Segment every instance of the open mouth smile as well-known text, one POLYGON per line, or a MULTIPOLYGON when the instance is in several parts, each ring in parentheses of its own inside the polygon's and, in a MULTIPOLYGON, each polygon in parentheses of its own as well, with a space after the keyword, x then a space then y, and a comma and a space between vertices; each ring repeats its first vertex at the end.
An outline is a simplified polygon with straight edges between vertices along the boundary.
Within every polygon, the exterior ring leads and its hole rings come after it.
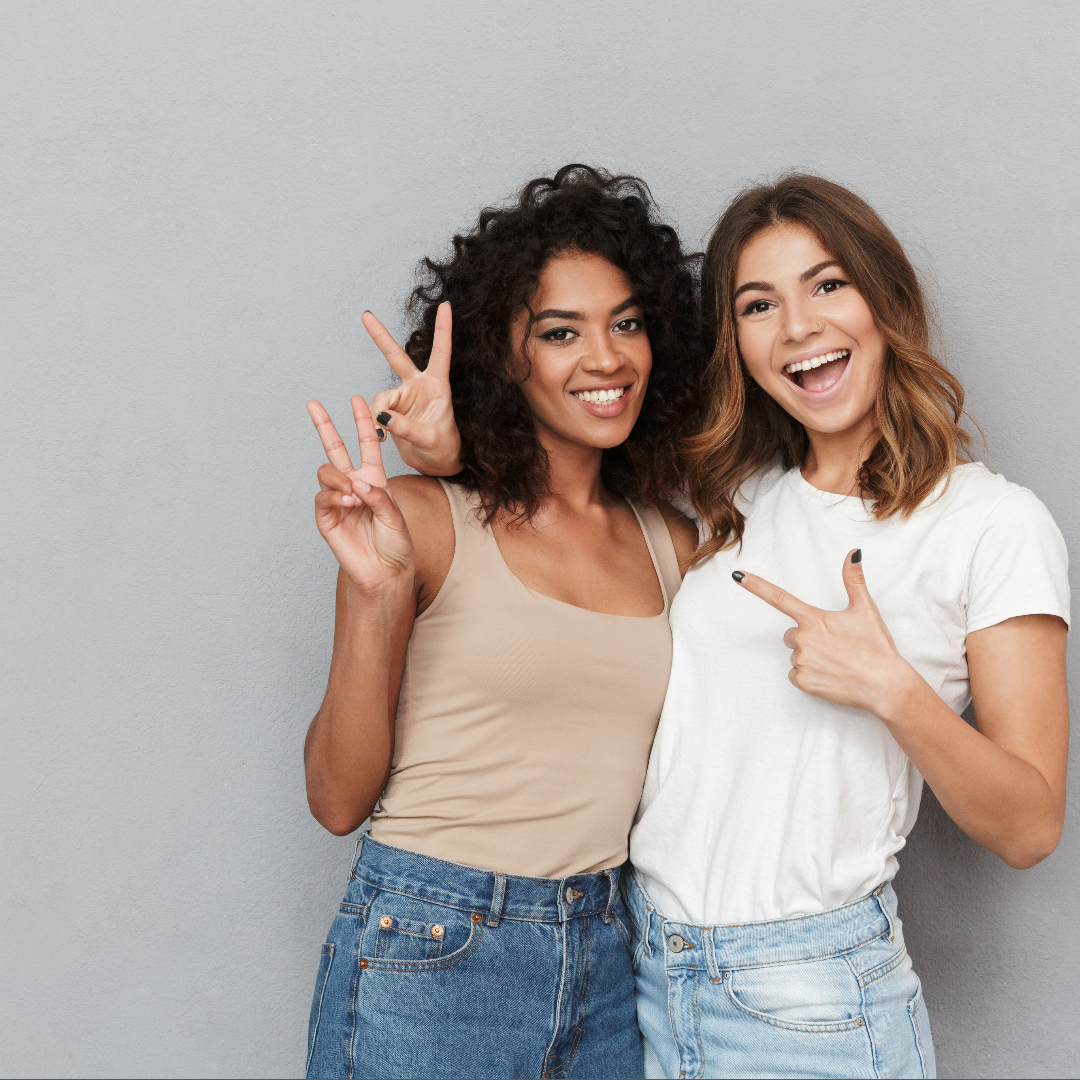
POLYGON ((783 370, 786 376, 801 389, 812 394, 819 394, 830 390, 839 380, 847 367, 852 352, 847 349, 839 349, 787 365, 783 370))
POLYGON ((629 405, 630 399, 627 393, 632 384, 625 384, 620 386, 586 389, 571 391, 571 395, 578 400, 588 413, 598 418, 613 418, 622 414, 629 405))

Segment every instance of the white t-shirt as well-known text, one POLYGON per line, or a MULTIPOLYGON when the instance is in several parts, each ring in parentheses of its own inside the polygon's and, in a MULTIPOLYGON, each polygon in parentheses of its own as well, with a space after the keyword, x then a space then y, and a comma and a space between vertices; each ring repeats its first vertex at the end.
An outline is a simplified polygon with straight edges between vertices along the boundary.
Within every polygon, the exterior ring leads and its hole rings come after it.
POLYGON ((822 492, 805 481, 798 470, 768 470, 743 486, 741 505, 748 518, 743 544, 718 553, 688 573, 671 609, 673 660, 668 692, 652 751, 630 854, 654 903, 667 918, 702 925, 770 920, 836 908, 869 893, 897 872, 896 855, 916 819, 923 780, 882 722, 867 712, 826 702, 798 690, 787 681, 791 653, 781 639, 793 621, 731 581, 735 568, 759 575, 808 603, 829 610, 848 606, 841 569, 847 551, 861 546, 866 582, 900 652, 958 714, 970 703, 965 636, 1011 617, 1045 612, 1069 620, 1067 554, 1062 536, 1046 508, 1032 493, 975 463, 956 467, 945 493, 909 516, 875 520, 861 499, 822 492))

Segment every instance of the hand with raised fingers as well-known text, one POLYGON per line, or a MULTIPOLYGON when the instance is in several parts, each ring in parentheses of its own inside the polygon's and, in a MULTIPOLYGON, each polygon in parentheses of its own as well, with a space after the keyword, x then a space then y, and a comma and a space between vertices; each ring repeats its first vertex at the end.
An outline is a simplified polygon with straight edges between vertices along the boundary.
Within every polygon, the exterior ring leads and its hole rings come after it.
POLYGON ((802 691, 840 705, 862 709, 883 717, 891 700, 915 671, 900 655, 888 629, 867 588, 863 571, 861 549, 854 549, 845 558, 842 574, 850 605, 842 611, 828 611, 811 606, 756 575, 735 571, 732 576, 737 583, 792 619, 797 624, 785 632, 783 642, 792 652, 789 681, 802 691))
POLYGON ((393 581, 411 578, 415 564, 413 544, 404 518, 389 493, 374 423, 364 398, 355 395, 351 400, 358 435, 361 465, 355 469, 343 441, 326 411, 318 401, 308 402, 307 408, 320 437, 329 462, 318 469, 320 490, 315 499, 315 513, 317 526, 349 579, 361 590, 374 590, 393 581))
POLYGON ((449 378, 452 332, 452 316, 450 304, 444 301, 437 310, 432 349, 426 368, 422 372, 371 312, 365 312, 362 317, 365 328, 401 381, 401 386, 378 393, 372 401, 372 412, 376 417, 378 438, 384 438, 383 431, 388 429, 404 462, 425 475, 452 476, 461 471, 460 453, 461 443, 453 412, 449 378))

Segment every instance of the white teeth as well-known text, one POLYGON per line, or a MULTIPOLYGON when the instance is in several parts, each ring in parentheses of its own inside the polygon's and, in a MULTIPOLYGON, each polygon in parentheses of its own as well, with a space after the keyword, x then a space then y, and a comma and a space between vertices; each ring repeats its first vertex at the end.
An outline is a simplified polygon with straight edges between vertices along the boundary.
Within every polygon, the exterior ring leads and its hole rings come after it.
POLYGON ((595 391, 584 391, 574 392, 577 397, 586 402, 596 404, 605 404, 610 403, 621 398, 625 391, 626 387, 619 387, 619 388, 595 391))
POLYGON ((850 350, 842 349, 819 356, 800 362, 788 365, 784 370, 790 374, 815 368, 842 358, 850 356, 850 350))

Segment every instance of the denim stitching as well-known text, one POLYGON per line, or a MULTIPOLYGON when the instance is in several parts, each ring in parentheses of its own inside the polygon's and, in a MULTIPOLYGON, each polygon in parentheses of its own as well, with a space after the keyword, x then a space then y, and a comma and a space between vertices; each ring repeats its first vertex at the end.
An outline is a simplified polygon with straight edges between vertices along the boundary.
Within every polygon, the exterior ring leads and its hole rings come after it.
MULTIPOLYGON (((792 964, 815 963, 822 960, 836 958, 844 958, 848 955, 880 939, 881 935, 875 934, 874 936, 847 948, 830 953, 801 958, 796 960, 778 960, 759 963, 734 963, 727 970, 755 969, 773 966, 783 966, 792 964)), ((707 930, 712 928, 702 928, 707 930)))
POLYGON ((887 961, 860 977, 860 983, 865 986, 888 974, 898 966, 907 955, 906 946, 902 946, 900 950, 891 958, 887 961))
MULTIPOLYGON (((357 879, 382 892, 393 893, 411 897, 424 902, 438 905, 456 910, 471 912, 476 909, 407 890, 403 888, 389 886, 371 881, 357 875, 357 879)), ((547 923, 558 923, 558 918, 510 915, 504 912, 502 918, 520 921, 527 921, 547 923)), ((573 918, 579 918, 602 913, 603 907, 577 913, 573 918)))
POLYGON ((863 1015, 845 1021, 829 1022, 802 1022, 784 1021, 753 1009, 740 1002, 736 997, 733 990, 730 977, 726 977, 724 983, 728 998, 741 1011, 761 1021, 777 1028, 814 1034, 815 1033, 827 1034, 855 1030, 866 1025, 863 1015))
POLYGON ((329 981, 331 971, 336 948, 334 943, 327 942, 322 946, 321 955, 328 955, 329 959, 318 990, 318 1003, 315 1016, 310 1035, 310 1042, 305 1069, 305 1077, 310 1071, 311 1063, 315 1049, 326 987, 329 981))
POLYGON ((921 982, 918 990, 908 1002, 907 1007, 910 1022, 912 1026, 916 1047, 919 1058, 921 1077, 926 1078, 926 1064, 919 1027, 915 1016, 923 1003, 921 982))
POLYGON ((579 1021, 575 1029, 575 1033, 567 1056, 551 1075, 553 1076, 561 1075, 565 1076, 565 1071, 570 1067, 581 1042, 587 1011, 587 996, 590 976, 592 951, 591 946, 591 936, 589 928, 590 920, 584 920, 581 929, 585 947, 584 951, 585 971, 580 999, 579 1021))
POLYGON ((421 973, 445 969, 454 966, 476 950, 482 938, 482 924, 473 922, 468 940, 464 946, 452 953, 434 960, 411 961, 376 958, 360 958, 367 961, 367 970, 392 971, 403 973, 421 973))
POLYGON ((871 1062, 873 1067, 875 1080, 880 1080, 881 1072, 878 1065, 877 1048, 870 1021, 870 1017, 866 999, 866 990, 856 969, 850 954, 844 956, 844 958, 859 988, 860 998, 860 1016, 865 1019, 864 1028, 869 1045, 871 1062))
POLYGON ((567 931, 567 924, 563 921, 560 925, 562 941, 562 962, 561 966, 558 993, 556 997, 556 1003, 552 1036, 546 1049, 541 1073, 541 1077, 551 1077, 550 1064, 561 1024, 562 1000, 565 987, 568 953, 566 937, 567 931))

